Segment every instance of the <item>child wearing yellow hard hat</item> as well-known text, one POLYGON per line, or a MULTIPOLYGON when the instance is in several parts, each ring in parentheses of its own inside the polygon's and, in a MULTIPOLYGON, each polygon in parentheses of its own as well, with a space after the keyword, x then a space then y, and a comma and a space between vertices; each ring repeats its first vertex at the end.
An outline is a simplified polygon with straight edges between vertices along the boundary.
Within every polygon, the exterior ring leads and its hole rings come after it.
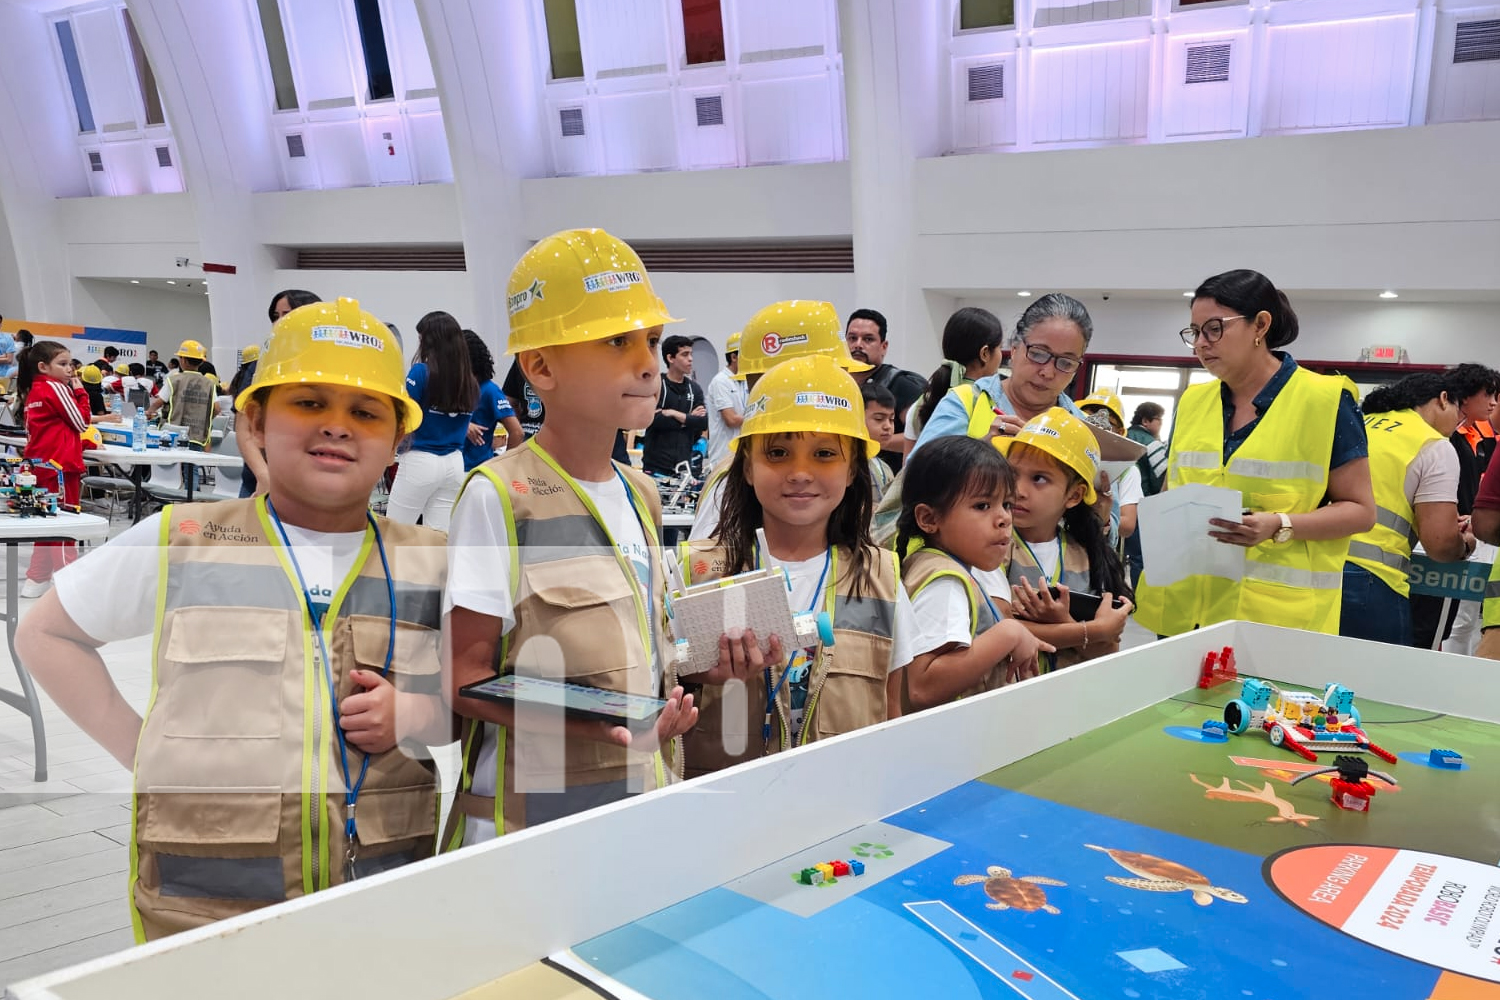
POLYGON ((902 670, 912 658, 909 646, 916 624, 892 552, 875 547, 869 537, 872 492, 869 461, 878 450, 866 427, 859 385, 830 356, 810 355, 781 363, 764 374, 749 396, 741 435, 731 445, 735 455, 724 480, 722 517, 713 540, 686 542, 680 562, 690 583, 729 576, 774 563, 788 571, 794 611, 828 612, 836 643, 783 651, 781 637, 768 637, 765 657, 753 640, 731 670, 683 678, 702 692, 700 725, 685 738, 686 774, 693 776, 878 723, 899 715, 902 670), (744 695, 726 697, 724 683, 731 678, 744 683, 744 695), (769 551, 760 549, 760 530, 769 551))
MULTIPOLYGON (((1138 513, 1137 508, 1144 495, 1140 469, 1134 464, 1130 464, 1121 475, 1110 484, 1108 489, 1112 502, 1110 517, 1109 537, 1111 544, 1118 547, 1135 533, 1138 513)), ((1108 390, 1098 390, 1078 403, 1079 407, 1088 417, 1090 422, 1117 435, 1124 435, 1126 431, 1123 403, 1117 394, 1108 390)))
POLYGON ((404 393, 402 353, 387 329, 351 299, 296 309, 273 328, 254 380, 237 400, 270 472, 270 492, 258 498, 168 506, 72 565, 22 622, 16 643, 38 680, 69 716, 135 775, 129 898, 137 940, 154 939, 428 857, 435 849, 436 774, 425 748, 452 739, 451 717, 442 703, 438 639, 446 563, 444 538, 430 529, 398 525, 370 514, 367 499, 404 434, 419 423, 422 413, 404 393), (116 690, 97 648, 147 632, 154 622, 152 688, 143 720, 116 690))
MULTIPOLYGON (((829 357, 845 372, 866 372, 873 367, 850 356, 837 310, 831 303, 811 300, 784 300, 767 305, 754 314, 739 334, 737 363, 734 377, 752 390, 760 378, 773 367, 788 360, 817 355, 829 357)), ((689 538, 696 541, 713 537, 719 522, 723 483, 728 467, 727 457, 709 465, 711 469, 701 493, 689 538)), ((872 474, 879 474, 872 464, 872 474)))
POLYGON ((188 427, 185 439, 191 447, 205 451, 210 441, 212 419, 216 414, 215 398, 218 390, 218 378, 201 371, 208 357, 204 345, 197 340, 189 339, 182 342, 176 354, 180 368, 165 380, 148 407, 148 416, 154 418, 160 409, 166 408, 166 424, 188 427))
POLYGON ((675 685, 663 638, 666 581, 659 557, 660 498, 652 480, 611 458, 617 431, 649 425, 659 399, 661 329, 673 321, 633 248, 600 229, 563 231, 541 240, 518 261, 508 283, 509 344, 525 378, 545 404, 546 419, 535 436, 476 467, 464 482, 449 525, 450 582, 445 602, 452 655, 450 689, 457 712, 465 718, 462 776, 444 848, 477 842, 665 785, 678 766, 676 738, 697 720, 693 702, 675 685), (520 714, 511 705, 461 696, 460 688, 498 675, 536 676, 613 692, 666 698, 654 729, 642 732, 591 721, 520 714))
POLYGON ((1014 535, 1008 574, 1012 589, 1012 608, 1037 637, 1058 649, 1046 668, 1056 669, 1117 650, 1130 609, 1130 588, 1120 559, 1091 507, 1098 499, 1094 485, 1100 461, 1098 440, 1088 424, 1057 406, 1028 421, 1015 436, 993 438, 993 444, 1015 469, 1017 484, 1012 511, 1014 535), (1069 594, 1075 592, 1101 596, 1098 612, 1085 621, 1075 621, 1069 611, 1069 594), (1112 606, 1112 598, 1124 599, 1119 609, 1112 606), (1060 596, 1053 597, 1050 588, 1057 587, 1060 596))

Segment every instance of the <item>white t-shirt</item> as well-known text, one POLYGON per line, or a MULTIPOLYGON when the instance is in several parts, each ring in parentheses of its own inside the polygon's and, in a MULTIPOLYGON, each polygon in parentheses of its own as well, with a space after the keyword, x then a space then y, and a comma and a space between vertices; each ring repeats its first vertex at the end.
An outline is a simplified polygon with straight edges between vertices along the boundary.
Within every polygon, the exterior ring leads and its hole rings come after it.
MULTIPOLYGON (((1062 556, 1062 537, 1060 531, 1053 539, 1043 542, 1030 543, 1028 548, 1043 577, 1048 580, 1059 578, 1059 568, 1062 556)), ((1017 535, 1012 544, 1017 548, 1027 544, 1017 535)))
POLYGON ((1132 464, 1126 471, 1112 486, 1112 491, 1116 508, 1121 509, 1127 506, 1139 504, 1144 497, 1143 489, 1139 467, 1132 464))
MULTIPOLYGON (((498 492, 486 481, 478 481, 464 491, 454 508, 448 535, 448 586, 444 595, 443 614, 458 606, 502 620, 502 635, 510 632, 516 624, 511 588, 509 542, 498 492)), ((653 600, 650 622, 654 637, 657 627, 656 616, 661 613, 660 592, 652 586, 648 543, 623 482, 616 477, 600 483, 575 480, 605 519, 608 532, 635 569, 653 600)), ((480 796, 495 796, 498 749, 497 728, 486 722, 481 750, 476 764, 471 791, 480 796)), ((470 818, 465 827, 464 845, 492 840, 497 834, 492 821, 470 818)), ((661 693, 662 666, 652 651, 652 693, 661 693)))
POLYGON ((689 540, 706 540, 711 538, 718 527, 723 494, 723 489, 726 476, 717 479, 712 486, 701 493, 695 514, 695 518, 689 533, 689 540))
MULTIPOLYGON (((149 634, 156 624, 156 602, 159 584, 161 513, 147 518, 58 572, 55 577, 56 591, 65 611, 83 632, 101 644, 149 634)), ((325 611, 334 593, 353 569, 365 532, 323 533, 285 525, 293 553, 314 602, 314 610, 325 611)))
POLYGON ((972 622, 966 589, 961 582, 950 577, 940 577, 925 586, 911 602, 919 629, 912 645, 916 655, 928 654, 951 643, 966 649, 972 642, 972 622))
POLYGON ((730 409, 743 417, 747 395, 744 382, 734 378, 733 374, 726 368, 719 371, 710 382, 706 391, 706 403, 709 436, 705 467, 712 469, 729 455, 729 442, 739 434, 738 428, 730 428, 725 422, 721 414, 721 410, 730 409))
MULTIPOLYGON (((826 610, 817 586, 827 559, 827 551, 808 560, 800 562, 782 562, 791 582, 791 603, 794 610, 808 610, 816 600, 819 610, 826 610)), ((906 666, 916 655, 911 641, 918 629, 913 607, 904 587, 898 585, 890 663, 886 666, 888 675, 906 666)), ((793 654, 789 675, 784 683, 792 687, 792 704, 791 719, 794 743, 800 736, 810 676, 810 658, 817 649, 813 646, 793 654)), ((778 668, 773 670, 773 685, 781 681, 782 670, 778 668)), ((830 564, 828 576, 832 576, 833 570, 830 564)))

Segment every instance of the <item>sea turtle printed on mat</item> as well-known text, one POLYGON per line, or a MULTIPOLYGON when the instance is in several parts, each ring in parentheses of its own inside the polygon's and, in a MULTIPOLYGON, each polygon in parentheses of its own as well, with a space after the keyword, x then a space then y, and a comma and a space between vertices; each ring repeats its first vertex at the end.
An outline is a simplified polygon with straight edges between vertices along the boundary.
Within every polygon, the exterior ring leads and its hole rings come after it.
POLYGON ((985 892, 993 902, 986 904, 989 909, 1001 911, 1013 909, 1025 912, 1040 911, 1056 915, 1062 911, 1049 903, 1043 886, 1066 886, 1065 882, 1040 876, 1014 877, 1009 869, 999 866, 989 866, 986 875, 965 874, 953 880, 956 887, 982 883, 985 892))
POLYGON ((1201 906, 1208 906, 1217 898, 1225 901, 1243 904, 1248 902, 1247 897, 1229 888, 1212 885, 1206 876, 1181 864, 1146 854, 1086 844, 1087 848, 1105 853, 1118 865, 1138 877, 1131 880, 1107 875, 1107 881, 1126 887, 1155 892, 1189 892, 1195 903, 1201 906))

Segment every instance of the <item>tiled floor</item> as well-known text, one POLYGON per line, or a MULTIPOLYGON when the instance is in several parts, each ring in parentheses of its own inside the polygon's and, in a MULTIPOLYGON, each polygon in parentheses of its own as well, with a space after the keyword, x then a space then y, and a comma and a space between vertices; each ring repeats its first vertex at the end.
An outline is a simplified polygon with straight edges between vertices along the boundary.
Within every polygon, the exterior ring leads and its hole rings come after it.
MULTIPOLYGON (((49 781, 35 784, 29 720, 0 704, 0 992, 9 984, 132 946, 133 942, 126 899, 131 776, 74 725, 43 695, 49 757, 49 781)), ((140 711, 144 708, 150 685, 150 636, 110 645, 102 651, 112 677, 126 699, 140 711)), ((15 676, 5 649, 0 644, 0 687, 16 690, 15 676)), ((1154 638, 1132 622, 1127 625, 1125 645, 1132 648, 1154 638)), ((446 774, 453 774, 449 757, 440 756, 446 774)), ((22 616, 34 602, 21 601, 22 616)))

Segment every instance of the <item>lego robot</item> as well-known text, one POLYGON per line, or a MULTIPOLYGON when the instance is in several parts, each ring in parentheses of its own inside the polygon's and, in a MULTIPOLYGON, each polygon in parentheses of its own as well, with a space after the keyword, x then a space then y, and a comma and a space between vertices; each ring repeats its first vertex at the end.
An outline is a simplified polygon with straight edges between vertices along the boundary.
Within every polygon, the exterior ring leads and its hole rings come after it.
POLYGON ((1284 747, 1310 761, 1317 762, 1317 752, 1370 753, 1390 763, 1396 763, 1395 755, 1373 743, 1361 728, 1359 711, 1353 706, 1353 691, 1339 684, 1329 684, 1321 696, 1313 692, 1283 691, 1271 682, 1247 677, 1242 684, 1241 696, 1225 705, 1224 720, 1232 734, 1241 734, 1253 728, 1266 732, 1273 746, 1284 747))

